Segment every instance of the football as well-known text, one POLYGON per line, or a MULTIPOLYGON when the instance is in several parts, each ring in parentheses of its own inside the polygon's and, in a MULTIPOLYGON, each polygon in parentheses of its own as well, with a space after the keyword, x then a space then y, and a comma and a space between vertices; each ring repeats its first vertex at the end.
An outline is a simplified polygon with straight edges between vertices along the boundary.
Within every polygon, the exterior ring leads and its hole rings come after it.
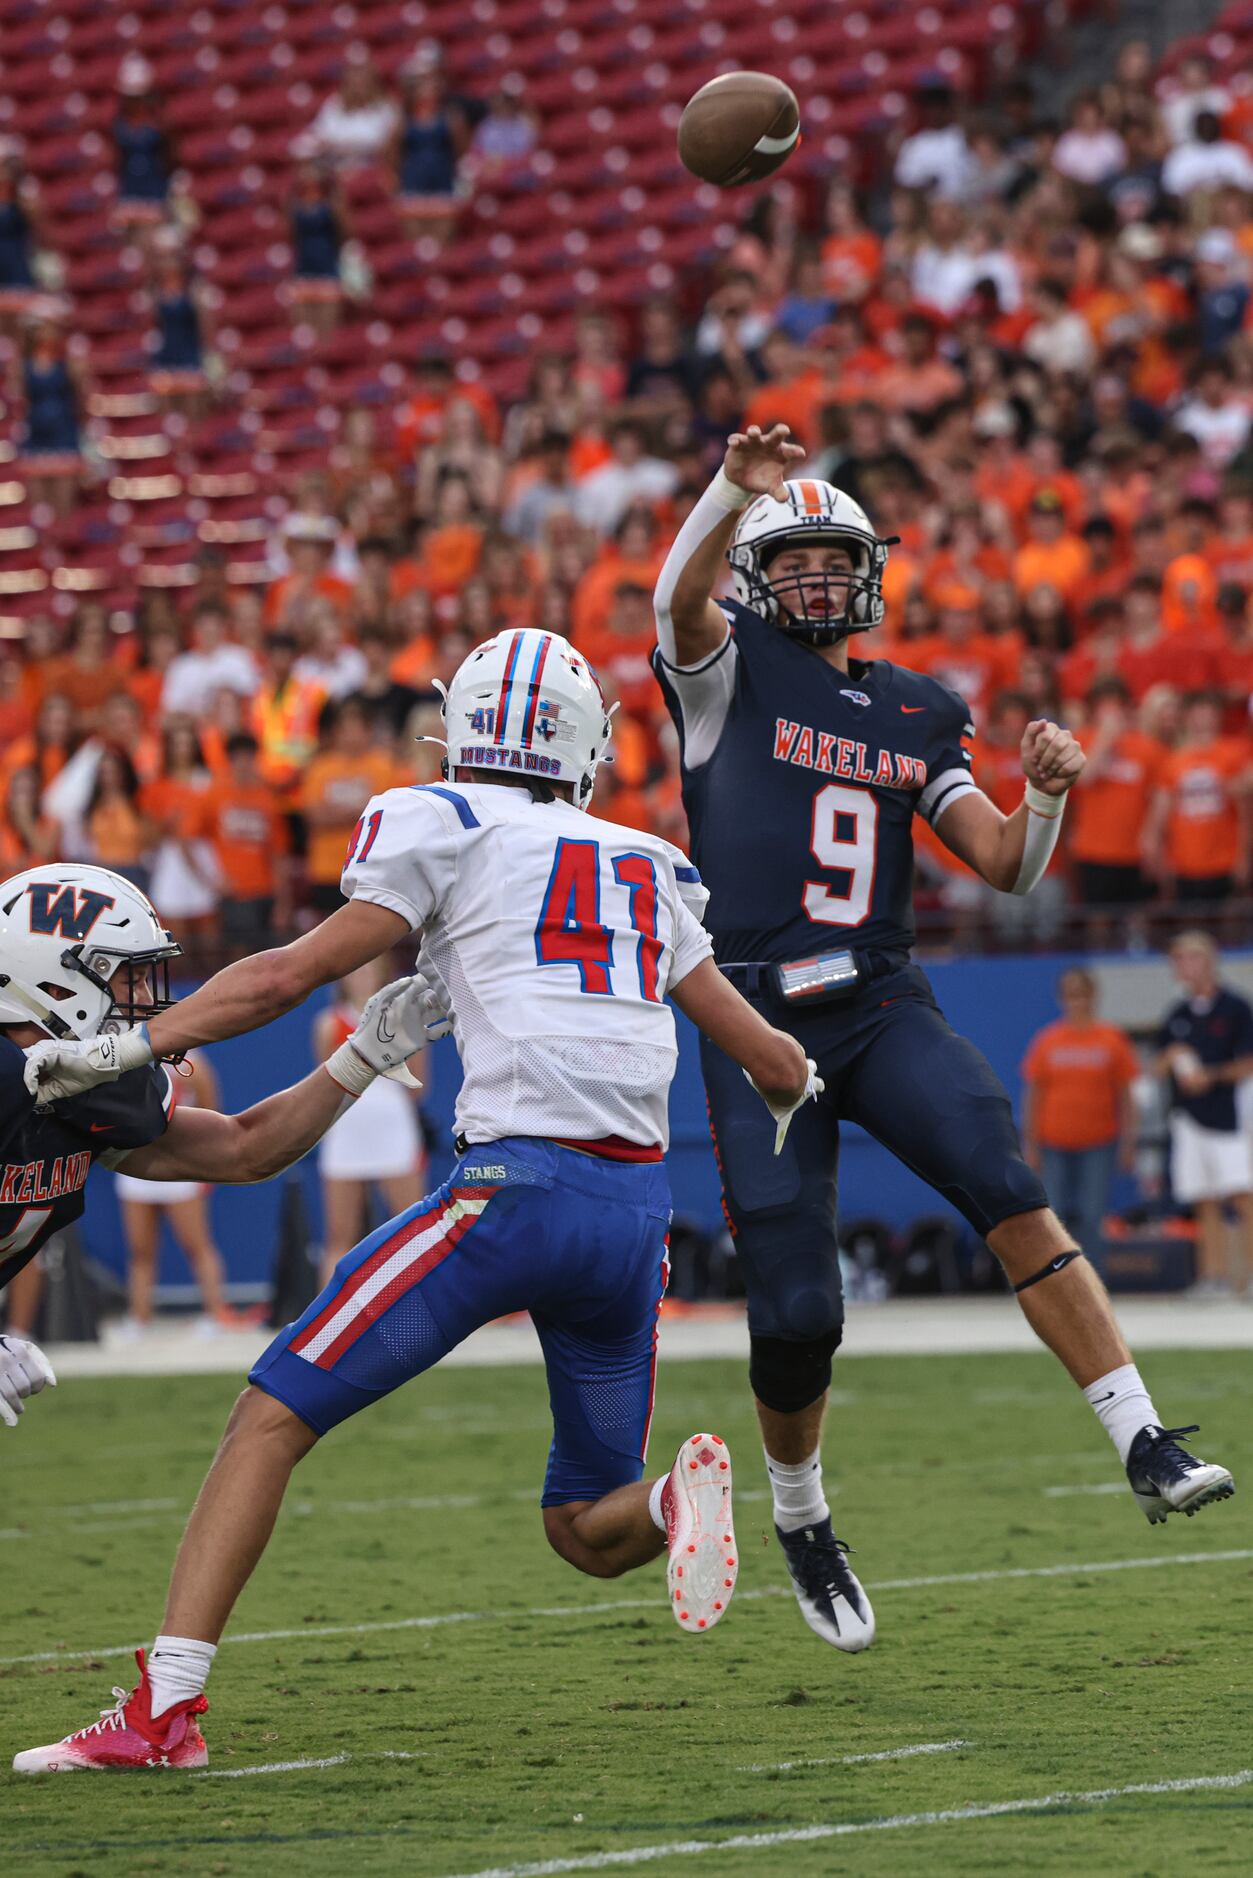
POLYGON ((687 169, 702 180, 727 188, 765 179, 782 165, 800 140, 800 120, 797 99, 788 85, 772 75, 756 72, 734 72, 717 77, 699 89, 685 106, 678 129, 678 154, 687 169))

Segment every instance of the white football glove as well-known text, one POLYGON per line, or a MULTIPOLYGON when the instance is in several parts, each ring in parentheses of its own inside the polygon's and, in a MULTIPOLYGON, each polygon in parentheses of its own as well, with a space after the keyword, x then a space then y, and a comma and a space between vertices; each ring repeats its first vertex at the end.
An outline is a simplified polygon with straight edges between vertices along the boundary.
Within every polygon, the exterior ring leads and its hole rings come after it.
POLYGON ((411 976, 392 982, 368 999, 353 1033, 328 1059, 324 1068, 351 1095, 358 1096, 381 1074, 415 1091, 423 1086, 407 1069, 407 1059, 422 1049, 427 1039, 423 1009, 422 990, 416 977, 411 976))
POLYGON ((100 1084, 117 1080, 125 1071, 151 1063, 153 1059, 145 1025, 117 1035, 103 1035, 86 1041, 45 1039, 27 1049, 24 1076, 27 1089, 35 1096, 37 1108, 42 1109, 56 1101, 86 1092, 100 1084))
POLYGON ((413 982, 417 989, 427 1042, 434 1042, 452 1033, 453 1026, 451 1009, 447 1004, 443 993, 435 988, 424 968, 419 963, 413 976, 413 982))
POLYGON ((805 1103, 823 1093, 825 1086, 823 1079, 818 1075, 816 1062, 806 1057, 807 1077, 803 1092, 797 1099, 789 1103, 780 1103, 767 1097, 745 1069, 745 1077, 765 1102, 777 1125, 774 1152, 775 1157, 781 1153, 792 1117, 805 1103))
POLYGON ((0 1418, 10 1427, 16 1427, 24 1409, 24 1399, 37 1394, 47 1385, 56 1386, 56 1377, 46 1357, 35 1343, 10 1335, 0 1335, 0 1418))

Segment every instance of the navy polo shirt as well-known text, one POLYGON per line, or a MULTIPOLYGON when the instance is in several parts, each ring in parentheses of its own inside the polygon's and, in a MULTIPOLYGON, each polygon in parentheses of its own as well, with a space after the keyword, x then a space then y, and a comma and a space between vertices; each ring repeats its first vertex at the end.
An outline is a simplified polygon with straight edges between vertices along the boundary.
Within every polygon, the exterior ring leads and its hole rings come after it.
MULTIPOLYGON (((1253 1053, 1253 1008, 1243 997, 1221 987, 1211 1003, 1185 999, 1168 1011, 1159 1034, 1159 1047, 1164 1050, 1179 1043, 1190 1047, 1205 1067, 1217 1067, 1253 1053)), ((1200 1125, 1210 1129, 1230 1133, 1237 1129, 1236 1084, 1221 1083, 1199 1095, 1184 1092, 1171 1076, 1171 1108, 1189 1115, 1200 1125)))

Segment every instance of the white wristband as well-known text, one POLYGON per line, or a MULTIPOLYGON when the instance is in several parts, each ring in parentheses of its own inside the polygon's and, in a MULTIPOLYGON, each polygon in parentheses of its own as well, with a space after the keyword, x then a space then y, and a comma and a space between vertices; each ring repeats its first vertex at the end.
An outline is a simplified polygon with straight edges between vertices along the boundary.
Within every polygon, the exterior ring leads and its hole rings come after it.
POLYGON ((379 1072, 375 1069, 354 1049, 349 1041, 344 1041, 322 1065, 330 1077, 353 1098, 359 1097, 376 1079, 379 1072))
POLYGON ((720 466, 707 492, 719 505, 730 511, 737 511, 747 506, 756 499, 754 492, 744 489, 731 480, 720 466))
POLYGON ((1066 793, 1056 796, 1043 793, 1029 779, 1026 783, 1024 799, 1029 810, 1033 813, 1048 819, 1055 819, 1063 814, 1066 801, 1066 793))

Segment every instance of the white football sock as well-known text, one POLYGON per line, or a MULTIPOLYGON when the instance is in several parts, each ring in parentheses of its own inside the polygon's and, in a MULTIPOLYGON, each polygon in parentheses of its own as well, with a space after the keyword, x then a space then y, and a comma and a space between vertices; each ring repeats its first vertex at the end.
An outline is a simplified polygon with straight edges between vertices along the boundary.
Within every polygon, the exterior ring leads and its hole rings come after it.
POLYGON ((806 1461, 796 1465, 783 1464, 765 1453, 767 1469, 772 1487, 774 1522, 781 1531, 788 1532, 817 1524, 831 1517, 824 1493, 820 1450, 816 1449, 806 1461))
POLYGON ((1161 1425, 1156 1410, 1134 1363, 1119 1367, 1085 1387, 1083 1392, 1113 1442, 1124 1466, 1136 1435, 1148 1424, 1161 1425))
POLYGON ((648 1502, 649 1515, 655 1526, 664 1533, 668 1530, 661 1504, 662 1494, 669 1477, 667 1474, 655 1480, 651 1487, 648 1502))
POLYGON ((147 1659, 151 1696, 151 1713, 155 1719, 176 1702, 188 1700, 203 1692, 218 1646, 200 1640, 160 1634, 156 1639, 147 1659))

